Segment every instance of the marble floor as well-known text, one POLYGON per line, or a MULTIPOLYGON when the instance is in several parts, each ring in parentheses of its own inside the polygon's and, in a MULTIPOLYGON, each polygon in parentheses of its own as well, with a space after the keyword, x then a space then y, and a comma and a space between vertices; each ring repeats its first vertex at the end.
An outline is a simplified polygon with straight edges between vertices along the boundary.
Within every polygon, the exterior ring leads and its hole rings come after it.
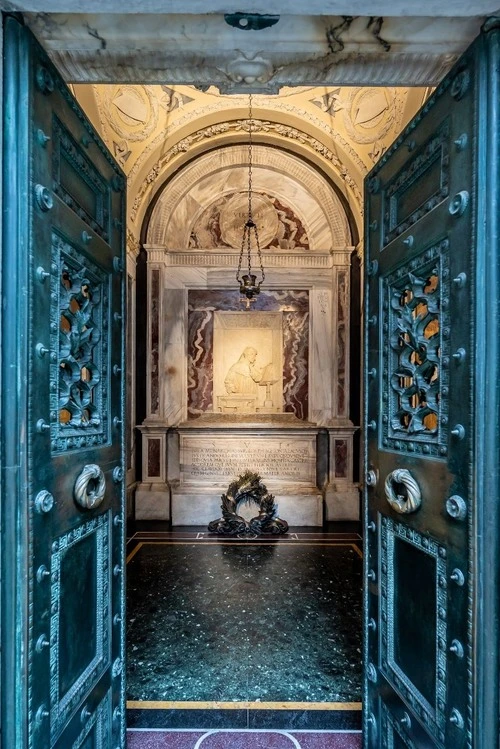
POLYGON ((239 731, 225 731, 221 730, 199 731, 167 731, 129 730, 127 737, 127 749, 362 749, 362 740, 360 732, 320 732, 252 731, 245 730, 239 731))
POLYGON ((360 718, 361 670, 361 557, 359 536, 352 532, 321 533, 295 528, 285 537, 277 540, 236 541, 215 539, 203 530, 177 529, 173 532, 152 530, 135 533, 128 543, 127 587, 128 593, 128 724, 130 728, 269 729, 282 730, 359 729, 360 718))

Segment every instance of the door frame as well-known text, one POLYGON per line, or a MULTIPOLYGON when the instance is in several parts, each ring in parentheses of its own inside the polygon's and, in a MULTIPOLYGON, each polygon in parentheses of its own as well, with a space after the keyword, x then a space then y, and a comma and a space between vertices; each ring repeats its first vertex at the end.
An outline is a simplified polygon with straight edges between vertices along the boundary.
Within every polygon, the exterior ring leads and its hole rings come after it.
MULTIPOLYGON (((495 501, 500 495, 500 466, 498 466, 496 420, 491 418, 491 412, 500 415, 500 346, 498 330, 492 308, 500 306, 500 265, 495 254, 500 229, 498 196, 494 193, 499 189, 498 165, 500 161, 500 150, 497 143, 495 153, 481 153, 482 168, 478 171, 478 191, 484 195, 488 214, 496 219, 478 226, 478 236, 490 249, 490 265, 484 264, 481 269, 484 280, 484 293, 478 304, 478 317, 483 321, 476 345, 492 352, 488 364, 484 361, 478 369, 477 400, 477 422, 483 425, 482 434, 478 429, 476 448, 485 459, 477 467, 475 483, 483 496, 493 498, 479 509, 477 518, 483 543, 475 549, 476 562, 482 570, 489 570, 489 576, 483 574, 479 584, 484 592, 484 597, 471 625, 480 626, 481 622, 495 622, 497 626, 485 630, 476 655, 481 671, 477 673, 477 691, 481 696, 481 709, 476 718, 477 748, 492 749, 498 738, 492 727, 491 715, 498 715, 499 694, 498 679, 498 633, 500 610, 497 593, 500 588, 500 571, 497 564, 500 541, 500 505, 495 501), (490 730, 481 735, 485 726, 490 726, 490 730)), ((11 595, 5 596, 3 592, 0 601, 1 640, 4 645, 16 632, 16 614, 21 603, 17 596, 16 578, 25 573, 14 564, 9 566, 10 578, 5 578, 6 569, 2 569, 2 590, 10 587, 11 595)), ((27 544, 26 533, 16 508, 0 502, 0 554, 15 559, 19 537, 27 544), (16 533, 6 537, 6 531, 16 529, 16 533)), ((3 122, 4 99, 3 82, 3 51, 2 47, 4 14, 0 12, 0 123, 3 122)), ((0 496, 5 497, 20 477, 6 474, 2 469, 0 473, 0 496)), ((20 302, 16 330, 11 330, 11 341, 19 341, 23 317, 23 308, 20 302)), ((0 210, 0 256, 2 260, 1 274, 5 273, 3 248, 1 244, 4 215, 0 210)), ((5 413, 5 389, 6 383, 0 379, 0 410, 5 413)), ((26 361, 28 347, 18 346, 17 350, 21 363, 26 361)), ((494 109, 490 107, 488 123, 499 125, 494 109)), ((8 341, 0 340, 0 360, 4 356, 8 341)), ((6 704, 15 705, 16 695, 9 693, 6 704)), ((19 223, 19 245, 22 246, 22 227, 19 223)), ((361 303, 361 321, 364 316, 364 299, 361 303)), ((12 418, 16 418, 16 409, 11 408, 12 418)), ((495 61, 490 59, 490 74, 495 61)), ((0 727, 6 716, 0 715, 0 727)), ((2 183, 0 179, 0 200, 2 196, 2 183)), ((0 148, 0 170, 3 154, 0 148)), ((500 90, 496 89, 496 96, 500 98, 500 90)), ((0 323, 3 310, 0 304, 0 323)), ((481 85, 488 85, 485 78, 481 85)), ((363 466, 363 454, 359 463, 363 466)))

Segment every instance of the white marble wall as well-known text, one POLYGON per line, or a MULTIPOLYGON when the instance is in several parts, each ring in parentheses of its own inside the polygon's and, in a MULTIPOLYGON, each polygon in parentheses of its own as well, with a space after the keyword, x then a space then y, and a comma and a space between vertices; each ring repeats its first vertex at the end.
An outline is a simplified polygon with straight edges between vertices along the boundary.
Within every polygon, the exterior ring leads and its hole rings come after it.
MULTIPOLYGON (((177 260, 176 253, 156 247, 147 247, 151 269, 162 268, 161 275, 163 286, 160 309, 160 350, 159 361, 160 413, 148 413, 147 423, 156 422, 173 427, 187 419, 187 306, 188 290, 196 288, 235 289, 234 272, 236 257, 234 253, 225 256, 226 267, 208 268, 177 266, 169 263, 177 260)), ((338 358, 337 345, 337 296, 336 292, 337 272, 339 267, 349 273, 350 249, 338 252, 319 255, 318 260, 326 259, 328 268, 278 268, 266 269, 266 289, 308 289, 310 296, 309 369, 309 400, 310 420, 319 425, 329 425, 338 417, 345 419, 344 414, 337 413, 335 376, 338 358)), ((151 377, 151 364, 149 364, 149 377, 151 377)), ((348 348, 344 356, 348 359, 348 348)))

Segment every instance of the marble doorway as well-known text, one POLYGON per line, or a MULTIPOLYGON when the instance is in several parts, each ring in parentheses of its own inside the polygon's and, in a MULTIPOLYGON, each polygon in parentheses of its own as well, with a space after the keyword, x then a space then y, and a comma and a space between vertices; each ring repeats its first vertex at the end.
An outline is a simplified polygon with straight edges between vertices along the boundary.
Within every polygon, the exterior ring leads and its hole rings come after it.
POLYGON ((129 563, 129 723, 132 728, 206 727, 212 725, 251 728, 307 726, 324 730, 359 730, 360 711, 360 561, 357 536, 344 538, 323 532, 324 521, 355 521, 359 515, 356 433, 359 427, 359 394, 355 385, 359 366, 361 302, 359 268, 363 171, 400 127, 412 96, 389 93, 377 98, 366 92, 315 91, 260 100, 255 184, 270 226, 264 251, 267 283, 249 319, 264 321, 260 339, 253 323, 241 327, 225 324, 243 313, 233 282, 237 251, 231 224, 231 206, 241 199, 246 171, 246 97, 200 98, 193 88, 117 86, 92 91, 106 117, 99 122, 129 177, 128 240, 129 312, 138 322, 129 342, 130 361, 139 364, 129 388, 132 398, 129 460, 130 514, 139 523, 170 523, 167 535, 153 530, 131 540, 129 563), (275 543, 242 547, 205 540, 203 524, 219 514, 220 494, 249 458, 277 494, 281 513, 293 526, 295 537, 275 543), (230 371, 249 347, 255 350, 260 372, 271 366, 269 394, 258 387, 243 406, 227 391, 230 371), (341 133, 336 108, 341 98, 349 112, 363 112, 353 129, 358 133, 347 145, 347 129, 341 133), (229 339, 227 355, 216 337, 232 327, 242 338, 229 339), (227 595, 214 583, 224 572, 229 567, 227 595), (280 597, 288 573, 296 597, 280 597), (375 138, 371 152, 362 130, 368 129, 375 138), (228 620, 213 624, 223 607, 228 620))

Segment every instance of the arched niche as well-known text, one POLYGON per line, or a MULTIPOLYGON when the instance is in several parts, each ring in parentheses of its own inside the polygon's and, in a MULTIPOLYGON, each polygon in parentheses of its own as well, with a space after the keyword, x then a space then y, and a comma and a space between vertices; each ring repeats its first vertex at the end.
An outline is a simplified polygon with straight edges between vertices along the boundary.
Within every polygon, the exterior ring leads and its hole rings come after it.
MULTIPOLYGON (((262 233, 268 239, 262 246, 295 247, 323 251, 353 245, 345 208, 334 189, 319 171, 295 155, 278 148, 259 144, 253 146, 253 191, 257 208, 262 207, 262 233), (295 230, 293 240, 283 238, 291 223, 300 227, 300 237, 295 230)), ((234 247, 228 213, 233 205, 244 204, 244 196, 248 188, 248 148, 241 144, 216 149, 200 156, 187 165, 164 186, 152 211, 147 233, 147 244, 172 249, 186 249, 191 246, 202 249, 234 247), (196 231, 204 219, 218 223, 218 232, 196 231)))
MULTIPOLYGON (((141 240, 146 243, 144 225, 149 223, 152 208, 167 183, 190 163, 204 154, 227 146, 248 143, 248 109, 238 106, 222 110, 203 107, 185 116, 174 126, 158 134, 148 145, 128 176, 129 219, 138 236, 142 225, 141 240)), ((277 111, 264 107, 254 109, 253 136, 254 144, 262 144, 296 156, 322 174, 327 182, 332 185, 347 207, 354 241, 362 234, 362 186, 367 166, 345 138, 316 116, 295 108, 277 111)))

